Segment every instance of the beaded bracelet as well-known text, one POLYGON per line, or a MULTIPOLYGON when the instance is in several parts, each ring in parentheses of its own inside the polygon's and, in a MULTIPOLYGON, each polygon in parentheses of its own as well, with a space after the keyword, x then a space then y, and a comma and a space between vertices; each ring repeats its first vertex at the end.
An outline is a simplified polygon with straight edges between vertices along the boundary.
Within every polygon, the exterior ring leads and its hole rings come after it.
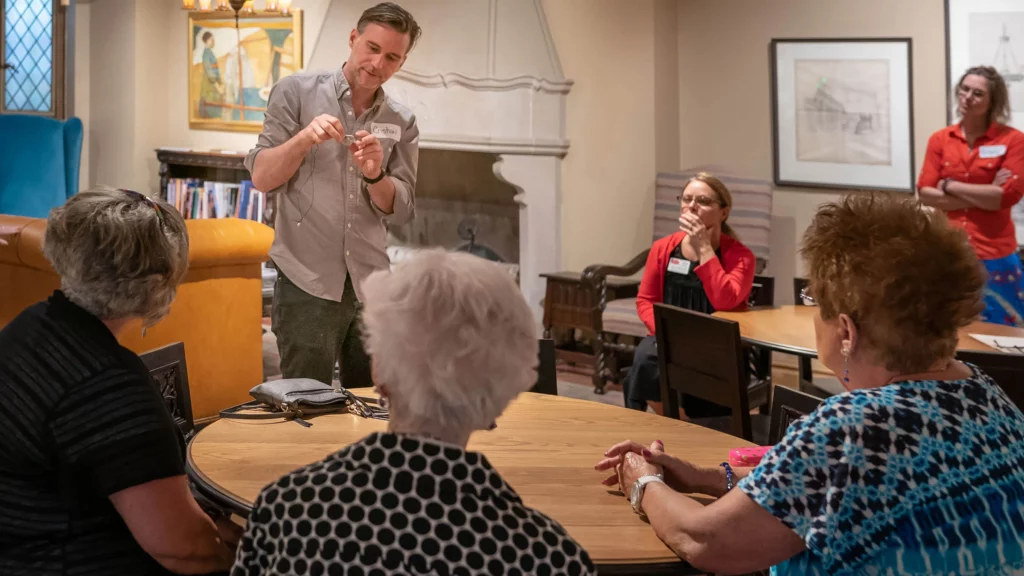
POLYGON ((727 462, 723 462, 720 466, 721 466, 725 469, 726 473, 727 491, 730 491, 734 486, 733 475, 733 471, 731 467, 727 462))

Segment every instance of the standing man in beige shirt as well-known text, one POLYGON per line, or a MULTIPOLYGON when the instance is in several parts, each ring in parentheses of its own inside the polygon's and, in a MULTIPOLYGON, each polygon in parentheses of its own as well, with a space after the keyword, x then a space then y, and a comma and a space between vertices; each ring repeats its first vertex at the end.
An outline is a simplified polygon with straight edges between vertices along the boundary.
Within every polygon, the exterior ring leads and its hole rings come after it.
POLYGON ((371 272, 388 267, 385 223, 403 225, 414 217, 414 193, 418 160, 418 128, 412 111, 388 97, 380 86, 401 68, 421 32, 412 15, 396 4, 387 1, 366 10, 350 34, 351 56, 336 73, 303 73, 285 77, 271 90, 262 135, 244 160, 256 189, 276 192, 275 237, 270 253, 279 273, 273 299, 272 328, 277 337, 283 378, 307 377, 330 384, 336 359, 341 361, 341 383, 347 387, 371 386, 369 361, 361 343, 359 314, 362 282, 371 272))

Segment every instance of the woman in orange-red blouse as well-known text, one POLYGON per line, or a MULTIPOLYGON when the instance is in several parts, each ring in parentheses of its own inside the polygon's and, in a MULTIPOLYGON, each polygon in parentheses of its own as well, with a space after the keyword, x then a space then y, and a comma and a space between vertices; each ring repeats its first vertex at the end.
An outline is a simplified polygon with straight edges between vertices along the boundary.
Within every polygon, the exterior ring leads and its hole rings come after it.
POLYGON ((976 67, 968 70, 959 81, 956 92, 961 123, 940 130, 931 136, 918 185, 918 194, 922 203, 946 211, 951 222, 965 229, 974 250, 989 272, 985 290, 983 319, 988 322, 1024 326, 1024 279, 1011 210, 1024 194, 1024 134, 1006 125, 1010 118, 1009 96, 1005 81, 993 67, 976 67))

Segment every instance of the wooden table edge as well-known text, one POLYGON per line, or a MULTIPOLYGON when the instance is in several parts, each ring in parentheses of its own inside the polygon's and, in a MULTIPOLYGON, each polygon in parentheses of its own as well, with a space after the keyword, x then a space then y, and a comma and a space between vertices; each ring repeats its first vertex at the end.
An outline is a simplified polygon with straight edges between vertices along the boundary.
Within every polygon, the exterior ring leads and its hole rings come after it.
POLYGON ((186 477, 192 481, 202 496, 208 499, 214 504, 231 512, 243 518, 248 518, 252 508, 251 504, 241 499, 225 488, 210 479, 196 465, 192 456, 192 448, 193 442, 198 436, 198 432, 189 443, 186 449, 186 477))
MULTIPOLYGON (((669 558, 617 558, 601 562, 593 561, 601 575, 625 576, 630 575, 697 575, 705 573, 697 570, 679 557, 669 558)), ((252 508, 252 504, 244 500, 206 476, 198 467, 193 459, 192 450, 195 441, 203 431, 201 429, 189 442, 186 448, 186 476, 193 483, 200 494, 214 504, 247 520, 252 508)), ((560 401, 587 403, 591 401, 576 398, 558 397, 560 401)), ((371 389, 353 389, 352 393, 366 392, 371 389)), ((222 419, 216 417, 212 424, 222 419)), ((535 394, 527 391, 522 394, 535 394)), ((658 417, 649 413, 647 416, 658 417)), ((736 439, 742 444, 742 439, 736 439)))

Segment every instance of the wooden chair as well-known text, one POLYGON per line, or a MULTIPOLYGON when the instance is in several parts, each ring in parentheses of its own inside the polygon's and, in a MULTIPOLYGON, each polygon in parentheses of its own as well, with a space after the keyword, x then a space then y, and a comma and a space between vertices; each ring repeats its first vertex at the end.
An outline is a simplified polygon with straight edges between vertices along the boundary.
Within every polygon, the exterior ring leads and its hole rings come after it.
POLYGON ((196 433, 191 404, 184 344, 179 341, 159 348, 140 354, 141 359, 148 369, 162 396, 169 412, 185 439, 189 440, 196 433))
MULTIPOLYGON (((766 276, 756 275, 748 301, 748 307, 769 307, 774 306, 775 280, 773 276, 766 276)), ((752 373, 760 380, 768 381, 771 377, 772 359, 771 350, 756 346, 745 345, 744 349, 748 357, 752 373)))
POLYGON ((970 351, 965 351, 956 352, 957 359, 975 365, 993 379, 1004 391, 1010 399, 1020 408, 1024 411, 1024 356, 996 352, 970 351))
POLYGON ((821 404, 822 400, 818 397, 782 386, 773 387, 770 416, 770 425, 768 435, 768 444, 773 445, 778 443, 784 436, 790 424, 798 419, 811 413, 821 404))
POLYGON ((775 280, 772 276, 755 275, 751 292, 747 301, 750 307, 774 306, 775 280))
POLYGON ((679 418, 679 393, 685 393, 731 409, 732 413, 726 431, 749 441, 754 441, 753 427, 750 412, 751 408, 767 404, 770 387, 768 382, 751 379, 743 361, 742 343, 738 323, 663 304, 654 306, 662 399, 665 417, 679 418))
MULTIPOLYGON (((812 371, 811 358, 803 357, 799 357, 799 378, 801 383, 805 382, 809 383, 813 382, 813 375, 812 371)), ((800 307, 804 305, 801 295, 803 291, 809 284, 809 280, 805 278, 794 277, 793 284, 794 304, 800 307)))
POLYGON ((554 340, 545 338, 539 340, 539 351, 538 380, 536 384, 530 391, 532 392, 557 396, 558 392, 557 387, 556 352, 554 340))

